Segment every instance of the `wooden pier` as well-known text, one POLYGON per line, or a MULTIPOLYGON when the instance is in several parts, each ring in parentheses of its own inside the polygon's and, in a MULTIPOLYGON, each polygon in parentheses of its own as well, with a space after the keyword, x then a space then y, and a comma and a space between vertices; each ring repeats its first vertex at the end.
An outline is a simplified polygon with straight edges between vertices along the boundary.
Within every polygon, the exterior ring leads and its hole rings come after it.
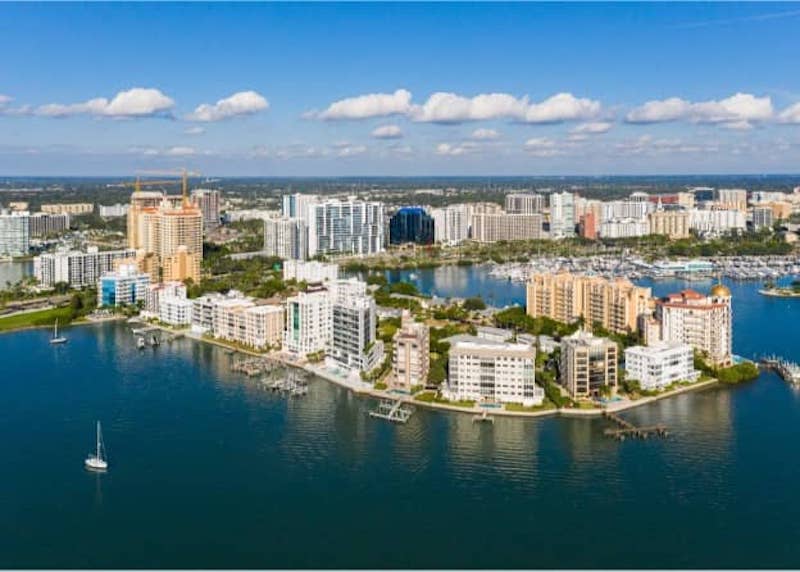
POLYGON ((413 409, 409 407, 403 407, 403 401, 399 399, 394 401, 387 399, 382 399, 377 409, 369 413, 370 417, 384 419, 391 422, 395 422, 405 424, 413 413, 413 409))
POLYGON ((619 428, 608 428, 603 432, 606 436, 614 438, 621 441, 627 437, 647 439, 651 434, 663 438, 668 436, 667 426, 661 425, 638 427, 613 412, 604 411, 603 415, 615 423, 619 428))
POLYGON ((242 373, 250 377, 258 376, 265 373, 269 373, 278 367, 276 364, 264 358, 251 358, 238 361, 232 364, 231 369, 233 372, 242 373))
POLYGON ((485 409, 481 414, 477 414, 473 416, 472 421, 474 423, 485 423, 494 424, 494 418, 488 415, 488 413, 485 409))

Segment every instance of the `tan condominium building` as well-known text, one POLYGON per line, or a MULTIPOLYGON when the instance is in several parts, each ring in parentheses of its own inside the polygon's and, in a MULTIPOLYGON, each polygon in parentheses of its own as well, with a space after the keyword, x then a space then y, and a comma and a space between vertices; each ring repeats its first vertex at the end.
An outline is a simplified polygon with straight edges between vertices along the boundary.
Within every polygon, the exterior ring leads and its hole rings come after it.
POLYGON ((678 293, 671 294, 657 302, 656 315, 661 325, 661 339, 666 342, 684 343, 703 353, 715 365, 725 366, 732 364, 732 310, 730 289, 721 284, 713 286, 708 296, 704 295, 692 290, 684 290, 678 293))
POLYGON ((42 204, 39 211, 50 214, 71 214, 73 215, 88 214, 92 213, 94 209, 93 203, 58 203, 54 204, 42 204))
POLYGON ((543 214, 503 214, 476 214, 471 217, 472 239, 478 242, 490 243, 500 241, 506 241, 540 239, 542 236, 543 214))
POLYGON ((408 311, 403 311, 401 326, 394 337, 393 374, 393 384, 407 389, 420 385, 425 385, 428 376, 430 360, 429 341, 429 327, 423 323, 415 322, 408 311))
POLYGON ((155 258, 154 265, 160 276, 154 276, 153 280, 176 280, 181 281, 190 278, 196 282, 200 280, 200 265, 202 257, 202 245, 203 217, 201 210, 187 201, 183 201, 177 206, 174 201, 164 199, 155 207, 136 207, 132 204, 129 215, 135 218, 134 224, 136 235, 133 241, 145 256, 151 255, 155 258))
POLYGON ((716 201, 722 209, 735 210, 745 212, 747 208, 747 191, 744 189, 718 189, 716 192, 716 201))
POLYGON ((563 323, 572 323, 582 318, 587 328, 592 328, 595 323, 612 332, 622 334, 637 331, 639 317, 647 313, 652 290, 636 286, 628 280, 623 278, 612 279, 561 272, 556 274, 546 273, 538 273, 531 276, 527 286, 527 314, 533 317, 547 317, 563 323))
POLYGON ((285 312, 283 306, 273 305, 256 305, 250 299, 233 299, 222 301, 215 306, 213 335, 218 338, 235 342, 261 350, 268 349, 279 349, 282 344, 285 312))
POLYGON ((609 387, 612 392, 616 390, 618 381, 618 348, 616 343, 604 338, 597 337, 584 330, 580 330, 562 340, 560 363, 561 384, 573 399, 578 398, 586 398, 599 395, 603 387, 609 387))
POLYGON ((682 210, 659 210, 648 214, 648 226, 649 234, 665 235, 672 239, 677 239, 688 238, 690 235, 690 227, 689 212, 682 210))

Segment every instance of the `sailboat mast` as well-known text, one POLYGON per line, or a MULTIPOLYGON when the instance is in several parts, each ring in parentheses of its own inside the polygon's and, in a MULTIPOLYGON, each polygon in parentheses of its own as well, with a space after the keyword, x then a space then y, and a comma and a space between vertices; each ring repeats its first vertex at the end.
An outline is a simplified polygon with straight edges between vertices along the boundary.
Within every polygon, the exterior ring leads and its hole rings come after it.
POLYGON ((100 438, 101 440, 100 433, 101 429, 100 428, 100 423, 98 420, 97 425, 97 430, 96 455, 98 459, 101 459, 100 454, 100 438))

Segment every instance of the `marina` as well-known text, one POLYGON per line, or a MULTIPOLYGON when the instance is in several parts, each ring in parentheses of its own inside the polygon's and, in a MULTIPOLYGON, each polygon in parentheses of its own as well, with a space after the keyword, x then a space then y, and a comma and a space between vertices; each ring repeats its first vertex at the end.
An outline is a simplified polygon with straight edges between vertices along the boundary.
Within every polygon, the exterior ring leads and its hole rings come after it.
POLYGON ((775 371, 785 381, 795 385, 800 385, 800 365, 780 357, 772 355, 761 359, 760 362, 762 368, 775 371))
POLYGON ((403 400, 399 399, 393 401, 388 399, 382 399, 375 410, 369 412, 370 417, 383 419, 391 422, 403 424, 407 423, 413 412, 413 407, 405 406, 403 400))

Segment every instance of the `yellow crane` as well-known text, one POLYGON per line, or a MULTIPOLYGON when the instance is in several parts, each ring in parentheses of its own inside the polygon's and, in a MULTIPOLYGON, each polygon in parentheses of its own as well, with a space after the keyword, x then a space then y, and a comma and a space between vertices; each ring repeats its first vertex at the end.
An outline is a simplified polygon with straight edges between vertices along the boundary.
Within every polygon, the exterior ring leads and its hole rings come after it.
MULTIPOLYGON (((183 168, 180 172, 172 171, 148 171, 143 173, 149 175, 162 175, 178 177, 181 179, 182 193, 184 204, 188 203, 188 176, 200 176, 200 172, 188 171, 183 168)), ((147 179, 143 181, 138 175, 136 179, 133 183, 124 183, 125 186, 133 186, 135 192, 140 192, 142 186, 148 186, 171 185, 177 184, 177 180, 151 180, 147 179)))

